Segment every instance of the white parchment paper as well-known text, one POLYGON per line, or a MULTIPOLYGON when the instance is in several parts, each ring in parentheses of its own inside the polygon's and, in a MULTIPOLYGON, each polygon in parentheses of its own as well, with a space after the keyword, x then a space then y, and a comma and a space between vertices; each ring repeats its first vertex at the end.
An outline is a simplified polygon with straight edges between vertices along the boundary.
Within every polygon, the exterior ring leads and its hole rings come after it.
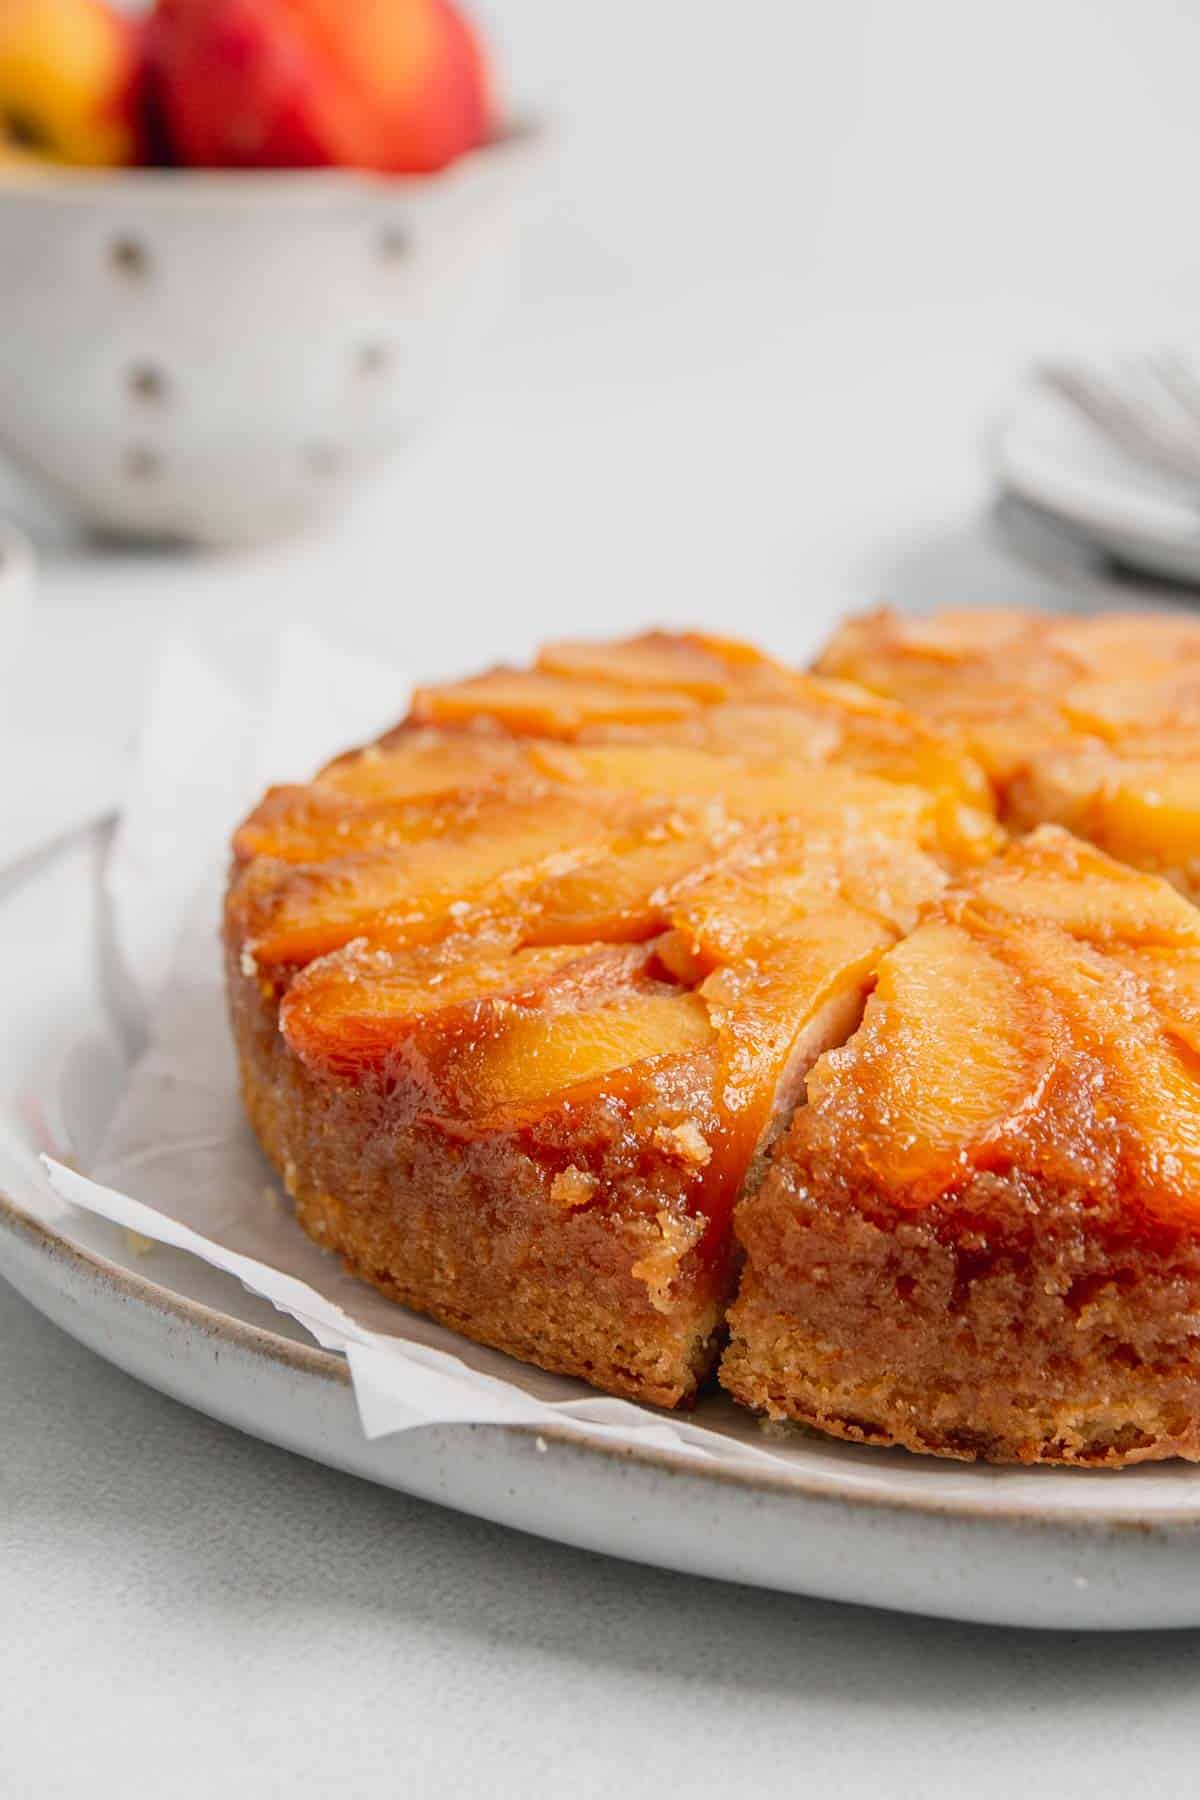
POLYGON ((47 1174, 58 1196, 152 1239, 192 1253, 231 1275, 300 1323, 324 1347, 347 1354, 364 1431, 373 1437, 415 1426, 460 1421, 564 1427, 625 1444, 655 1444, 721 1463, 789 1459, 788 1447, 763 1439, 755 1423, 723 1401, 707 1402, 694 1419, 667 1416, 515 1362, 396 1306, 350 1276, 296 1226, 280 1184, 254 1141, 240 1107, 222 989, 218 925, 230 827, 268 781, 304 778, 322 760, 386 727, 405 711, 409 687, 403 671, 336 648, 298 629, 279 642, 265 707, 255 708, 187 642, 169 643, 152 678, 141 745, 108 872, 113 940, 138 1017, 129 1030, 145 1043, 88 1173, 46 1158, 47 1174))

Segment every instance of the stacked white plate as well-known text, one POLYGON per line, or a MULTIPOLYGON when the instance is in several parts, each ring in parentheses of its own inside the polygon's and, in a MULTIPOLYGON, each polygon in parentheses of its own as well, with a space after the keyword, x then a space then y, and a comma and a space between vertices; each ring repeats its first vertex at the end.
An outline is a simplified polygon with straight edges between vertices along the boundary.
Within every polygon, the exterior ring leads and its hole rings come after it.
POLYGON ((991 446, 994 470, 1001 488, 1100 551, 1133 568, 1186 583, 1200 582, 1200 364, 1176 353, 1052 364, 1031 374, 1014 393, 997 423, 991 446))

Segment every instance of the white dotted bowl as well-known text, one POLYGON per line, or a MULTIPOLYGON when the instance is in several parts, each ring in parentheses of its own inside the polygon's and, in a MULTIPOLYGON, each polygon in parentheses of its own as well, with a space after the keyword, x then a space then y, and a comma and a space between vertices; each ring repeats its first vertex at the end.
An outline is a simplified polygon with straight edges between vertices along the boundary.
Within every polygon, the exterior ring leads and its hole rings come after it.
POLYGON ((226 544, 278 536, 333 506, 349 480, 397 448, 435 412, 496 305, 514 244, 523 179, 540 134, 524 127, 432 177, 381 177, 345 172, 187 172, 57 173, 0 181, 0 452, 55 491, 89 527, 109 535, 226 544))

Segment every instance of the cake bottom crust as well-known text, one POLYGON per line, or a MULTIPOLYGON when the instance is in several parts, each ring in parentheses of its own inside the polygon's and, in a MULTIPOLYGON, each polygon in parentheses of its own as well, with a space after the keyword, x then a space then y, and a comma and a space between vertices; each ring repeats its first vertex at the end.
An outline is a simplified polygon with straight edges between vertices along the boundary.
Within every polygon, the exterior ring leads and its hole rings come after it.
POLYGON ((555 1373, 577 1376, 610 1393, 668 1407, 689 1402, 716 1359, 730 1282, 727 1260, 697 1249, 690 1220, 678 1224, 649 1190, 644 1208, 565 1207, 548 1196, 546 1173, 510 1142, 466 1142, 394 1105, 384 1108, 358 1088, 315 1078, 292 1052, 279 1032, 277 1006, 249 979, 231 969, 228 986, 243 1100, 250 1124, 293 1199, 297 1221, 315 1242, 339 1255, 349 1270, 396 1301, 479 1342, 555 1373))
POLYGON ((837 1437, 967 1460, 1117 1466, 1173 1457, 1200 1460, 1200 1249, 1185 1233, 1135 1240, 1088 1195, 1032 1193, 994 1177, 983 1178, 973 1196, 977 1212, 906 1214, 860 1206, 844 1194, 821 1201, 819 1185, 777 1171, 738 1219, 749 1257, 739 1295, 730 1313, 730 1343, 721 1365, 721 1382, 737 1399, 777 1420, 792 1420, 837 1437))

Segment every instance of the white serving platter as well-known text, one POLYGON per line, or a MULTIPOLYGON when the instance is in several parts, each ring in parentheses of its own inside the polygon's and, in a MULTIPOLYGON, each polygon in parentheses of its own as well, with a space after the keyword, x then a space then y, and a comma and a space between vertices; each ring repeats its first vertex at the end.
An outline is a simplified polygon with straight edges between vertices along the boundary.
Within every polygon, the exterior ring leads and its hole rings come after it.
MULTIPOLYGON (((309 1344, 300 1329, 225 1276, 179 1251, 135 1245, 120 1231, 55 1199, 31 1171, 31 1151, 53 1119, 63 1059, 84 1039, 94 1105, 103 1113, 121 1079, 125 1049, 106 995, 96 890, 101 840, 93 833, 0 884, 0 980, 7 1016, 0 1051, 0 1273, 63 1330, 136 1378, 247 1433, 381 1484, 567 1544, 702 1576, 964 1620, 1045 1627, 1130 1628, 1200 1625, 1200 1472, 1183 1464, 1152 1465, 1120 1473, 986 1468, 802 1437, 778 1463, 720 1469, 660 1446, 618 1451, 596 1438, 510 1426, 456 1425, 422 1428, 371 1441, 362 1434, 345 1361, 309 1344)), ((696 1415, 718 1431, 733 1412, 723 1399, 705 1399, 696 1415)))

